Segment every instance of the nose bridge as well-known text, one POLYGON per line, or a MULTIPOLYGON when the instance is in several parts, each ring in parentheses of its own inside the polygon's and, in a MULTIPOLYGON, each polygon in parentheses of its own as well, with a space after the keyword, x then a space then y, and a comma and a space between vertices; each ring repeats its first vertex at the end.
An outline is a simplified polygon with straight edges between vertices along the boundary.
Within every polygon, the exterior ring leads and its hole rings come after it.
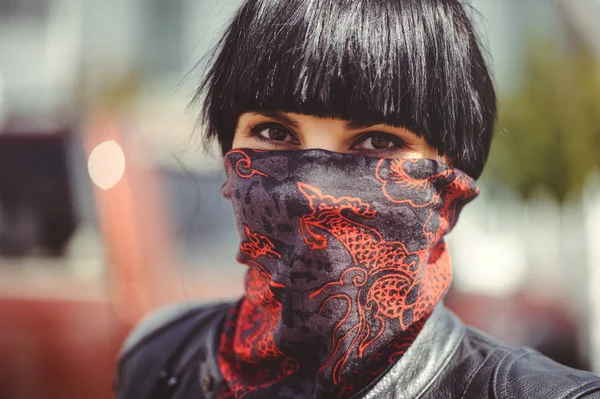
POLYGON ((310 125, 306 126, 303 132, 303 136, 302 145, 303 149, 321 149, 339 152, 343 150, 342 140, 343 141, 339 125, 337 127, 335 123, 328 123, 320 120, 321 123, 311 123, 310 125))

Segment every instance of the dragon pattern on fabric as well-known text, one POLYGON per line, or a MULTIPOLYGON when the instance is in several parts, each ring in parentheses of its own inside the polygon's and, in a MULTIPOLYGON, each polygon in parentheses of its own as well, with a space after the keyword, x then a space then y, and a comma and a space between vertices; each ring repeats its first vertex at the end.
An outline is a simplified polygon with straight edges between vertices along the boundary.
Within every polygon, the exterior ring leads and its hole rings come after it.
POLYGON ((227 153, 225 162, 229 177, 222 193, 232 201, 242 240, 237 260, 249 267, 245 280, 245 294, 224 325, 219 350, 219 364, 228 386, 221 392, 220 397, 251 398, 282 397, 286 398, 331 397, 346 398, 371 383, 403 354, 414 340, 434 307, 442 298, 451 281, 451 263, 443 237, 454 225, 460 209, 477 195, 478 190, 473 180, 461 172, 431 160, 383 159, 336 153, 323 150, 286 151, 263 151, 237 149, 227 153))

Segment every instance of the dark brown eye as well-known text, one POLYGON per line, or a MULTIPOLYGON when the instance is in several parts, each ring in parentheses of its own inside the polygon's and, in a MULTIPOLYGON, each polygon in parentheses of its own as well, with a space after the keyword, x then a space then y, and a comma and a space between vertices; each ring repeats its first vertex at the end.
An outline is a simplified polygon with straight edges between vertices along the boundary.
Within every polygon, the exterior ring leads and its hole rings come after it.
POLYGON ((383 133, 367 133, 359 140, 355 146, 355 149, 359 150, 370 151, 382 151, 402 148, 406 145, 403 140, 395 135, 383 133))
POLYGON ((390 145, 393 145, 392 141, 388 139, 380 137, 373 137, 369 139, 371 147, 374 149, 379 150, 386 149, 390 147, 390 145))
POLYGON ((288 144, 286 143, 294 144, 298 142, 288 128, 279 124, 273 123, 264 123, 259 125, 258 125, 251 129, 251 132, 253 136, 260 140, 270 142, 281 144, 288 144))
POLYGON ((284 141, 289 134, 288 132, 284 130, 277 127, 268 127, 270 128, 263 129, 259 134, 264 137, 272 140, 279 141, 284 141))

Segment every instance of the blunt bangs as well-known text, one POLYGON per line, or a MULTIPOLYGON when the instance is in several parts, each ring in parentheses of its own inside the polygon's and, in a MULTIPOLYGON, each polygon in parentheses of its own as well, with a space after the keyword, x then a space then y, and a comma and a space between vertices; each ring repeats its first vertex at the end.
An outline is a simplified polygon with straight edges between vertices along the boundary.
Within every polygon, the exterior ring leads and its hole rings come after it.
POLYGON ((255 111, 281 111, 344 119, 376 124, 383 123, 406 128, 421 136, 441 154, 449 156, 454 166, 477 178, 482 172, 490 147, 496 115, 496 100, 493 85, 470 21, 459 0, 246 0, 218 45, 211 65, 194 98, 203 100, 202 111, 208 138, 217 137, 224 153, 231 148, 236 124, 241 113, 255 111))

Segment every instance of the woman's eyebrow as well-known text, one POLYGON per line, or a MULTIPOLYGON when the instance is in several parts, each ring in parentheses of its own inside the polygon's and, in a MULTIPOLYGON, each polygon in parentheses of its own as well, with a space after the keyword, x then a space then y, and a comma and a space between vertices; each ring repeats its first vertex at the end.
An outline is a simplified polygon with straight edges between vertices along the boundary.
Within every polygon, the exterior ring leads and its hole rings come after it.
POLYGON ((401 129, 402 131, 409 130, 402 126, 390 125, 385 123, 367 122, 355 120, 350 120, 345 123, 344 128, 349 131, 350 130, 355 130, 368 128, 376 126, 384 126, 391 129, 401 129))
POLYGON ((364 122, 356 120, 350 120, 345 123, 345 130, 354 130, 366 128, 376 125, 368 122, 364 122))
POLYGON ((286 115, 280 112, 254 112, 257 114, 277 121, 287 125, 295 129, 299 129, 300 126, 298 122, 286 115))

